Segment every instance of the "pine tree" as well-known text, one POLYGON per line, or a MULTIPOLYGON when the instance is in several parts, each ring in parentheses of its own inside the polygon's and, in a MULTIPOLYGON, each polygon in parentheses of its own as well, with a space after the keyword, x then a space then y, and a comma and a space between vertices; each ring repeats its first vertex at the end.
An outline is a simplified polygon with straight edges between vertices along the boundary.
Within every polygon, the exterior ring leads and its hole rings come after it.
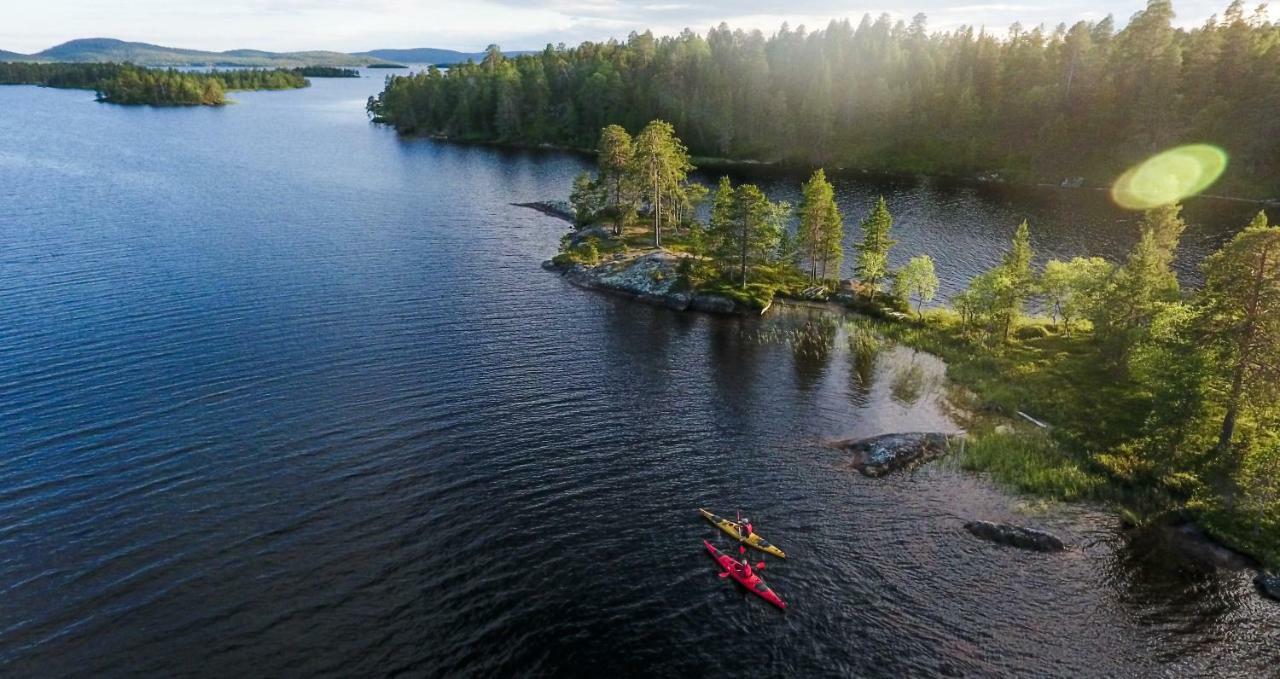
POLYGON ((1003 292, 1001 299, 1004 308, 1000 310, 1000 318, 1003 325, 1003 337, 1007 340, 1011 330, 1021 316, 1026 302, 1031 293, 1034 280, 1031 269, 1031 264, 1034 254, 1032 249, 1028 222, 1024 220, 1016 231, 1009 250, 1005 254, 999 267, 1002 275, 1008 282, 1008 287, 1003 292))
POLYGON ((861 224, 863 240, 857 247, 858 252, 857 271, 860 281, 868 288, 870 297, 873 302, 880 283, 888 274, 889 251, 895 243, 889 236, 893 221, 882 195, 876 205, 861 224))
POLYGON ((661 248, 661 239, 664 196, 684 182, 689 171, 693 169, 687 150, 681 141, 675 136, 673 127, 665 121, 655 120, 647 124, 634 141, 633 175, 643 187, 643 196, 648 201, 652 214, 654 230, 654 248, 661 248))
POLYGON ((1252 393, 1258 396, 1253 400, 1259 408, 1275 410, 1280 392, 1280 227, 1268 225, 1265 213, 1260 212, 1246 229, 1204 262, 1205 283, 1201 297, 1204 313, 1205 337, 1217 356, 1228 383, 1224 400, 1225 411, 1218 441, 1219 450, 1225 452, 1231 444, 1246 397, 1252 393))
POLYGON ((721 271, 730 271, 737 252, 735 224, 736 214, 735 191, 728 177, 722 175, 715 192, 708 227, 709 249, 721 271))
POLYGON ((842 220, 834 199, 834 187, 827 181, 824 170, 818 169, 802 187, 802 195, 799 207, 799 225, 797 233, 797 246, 808 263, 810 280, 816 283, 820 274, 824 277, 828 265, 842 249, 838 247, 843 237, 842 220))
POLYGON ((1094 323, 1113 360, 1122 361, 1135 343, 1139 341, 1162 304, 1178 301, 1180 294, 1180 287, 1172 266, 1179 240, 1186 225, 1179 215, 1181 207, 1176 204, 1147 211, 1140 225, 1141 237, 1113 278, 1094 314, 1094 323))
POLYGON ((741 287, 745 288, 747 284, 749 266, 756 260, 755 253, 763 249, 760 245, 769 238, 775 214, 773 206, 758 187, 752 183, 738 186, 734 194, 735 210, 734 221, 735 243, 739 256, 739 271, 741 287))
POLYGON ((597 152, 597 164, 601 183, 606 189, 607 208, 612 215, 615 235, 622 235, 624 220, 633 208, 631 202, 630 172, 634 162, 634 154, 632 138, 625 129, 618 125, 609 125, 601 131, 597 152))
POLYGON ((589 173, 583 172, 576 176, 570 196, 570 203, 574 210, 574 225, 580 228, 592 222, 602 207, 602 192, 598 183, 592 179, 589 173))

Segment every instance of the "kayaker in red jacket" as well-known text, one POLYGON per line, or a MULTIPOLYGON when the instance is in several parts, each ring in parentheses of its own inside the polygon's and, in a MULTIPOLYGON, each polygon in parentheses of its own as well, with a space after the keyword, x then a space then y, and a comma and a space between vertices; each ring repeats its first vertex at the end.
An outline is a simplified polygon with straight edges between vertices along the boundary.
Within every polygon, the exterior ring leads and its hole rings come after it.
POLYGON ((750 579, 753 573, 748 561, 746 558, 742 558, 740 562, 735 564, 735 566, 738 570, 743 580, 750 579))
POLYGON ((749 519, 744 517, 739 523, 738 529, 740 534, 743 539, 749 538, 753 531, 753 529, 749 519))

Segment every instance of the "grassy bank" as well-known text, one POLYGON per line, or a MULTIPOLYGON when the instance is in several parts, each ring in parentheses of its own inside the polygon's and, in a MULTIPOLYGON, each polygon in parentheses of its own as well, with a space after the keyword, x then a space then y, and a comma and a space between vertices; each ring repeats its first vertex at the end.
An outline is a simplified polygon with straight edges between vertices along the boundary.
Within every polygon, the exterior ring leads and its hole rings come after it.
POLYGON ((1044 319, 1025 319, 1008 342, 993 346, 969 336, 951 310, 933 310, 919 318, 878 312, 877 328, 888 337, 939 356, 948 364, 948 378, 968 392, 962 404, 971 436, 957 461, 961 468, 988 473, 997 483, 1017 491, 1063 501, 1096 501, 1114 506, 1129 523, 1192 519, 1225 544, 1253 556, 1270 568, 1280 568, 1280 508, 1273 485, 1247 489, 1227 487, 1173 466, 1163 467, 1132 453, 1132 443, 1151 409, 1160 407, 1136 383, 1099 362, 1095 339, 1087 329, 1068 336, 1044 319), (1047 430, 1028 423, 1020 412, 1049 424, 1047 430))

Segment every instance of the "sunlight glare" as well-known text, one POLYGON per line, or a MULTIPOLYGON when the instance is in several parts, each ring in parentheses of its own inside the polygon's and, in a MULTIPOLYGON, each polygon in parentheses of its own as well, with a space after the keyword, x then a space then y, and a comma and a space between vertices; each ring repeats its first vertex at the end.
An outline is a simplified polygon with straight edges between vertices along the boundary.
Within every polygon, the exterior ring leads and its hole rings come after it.
POLYGON ((1176 202, 1195 195, 1206 189, 1220 177, 1227 165, 1227 154, 1220 148, 1206 144, 1192 144, 1174 148, 1158 154, 1127 170, 1114 184, 1111 192, 1113 200, 1123 208, 1138 210, 1144 210, 1176 202))

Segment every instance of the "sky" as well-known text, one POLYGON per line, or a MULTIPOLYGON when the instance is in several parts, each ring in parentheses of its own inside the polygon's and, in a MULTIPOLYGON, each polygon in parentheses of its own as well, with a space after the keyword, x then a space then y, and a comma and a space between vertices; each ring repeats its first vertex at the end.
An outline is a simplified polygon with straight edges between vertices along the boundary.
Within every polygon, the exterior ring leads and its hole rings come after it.
MULTIPOLYGON (((773 32, 784 22, 818 29, 834 18, 858 20, 866 13, 908 19, 918 11, 928 15, 930 30, 948 30, 964 23, 1003 31, 1016 20, 1027 26, 1099 19, 1112 13, 1121 26, 1146 0, 1009 0, 985 3, 981 0, 834 0, 649 0, 638 2, 615 0, 476 0, 468 2, 417 0, 0 0, 0 49, 29 54, 74 38, 107 37, 179 47, 219 51, 246 48, 280 51, 319 49, 351 52, 382 48, 433 47, 477 51, 494 42, 508 50, 539 49, 549 43, 577 44, 585 40, 622 39, 632 30, 674 35, 687 26, 699 32, 722 21, 733 27, 773 32)), ((1180 26, 1198 25, 1211 14, 1220 14, 1230 0, 1173 0, 1180 26)))

